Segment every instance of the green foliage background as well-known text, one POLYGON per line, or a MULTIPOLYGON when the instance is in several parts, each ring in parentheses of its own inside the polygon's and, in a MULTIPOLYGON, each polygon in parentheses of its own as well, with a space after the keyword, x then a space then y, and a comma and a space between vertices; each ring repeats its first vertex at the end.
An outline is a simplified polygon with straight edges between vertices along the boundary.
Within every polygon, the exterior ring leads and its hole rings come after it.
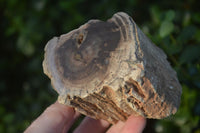
POLYGON ((45 108, 56 100, 57 96, 56 92, 51 88, 50 81, 43 73, 42 68, 42 63, 45 44, 54 36, 58 36, 78 27, 91 19, 98 19, 105 20, 109 18, 115 13, 119 11, 123 11, 129 14, 148 37, 157 45, 165 51, 171 64, 177 72, 178 76, 183 88, 183 91, 181 107, 175 115, 163 120, 155 120, 147 124, 146 132, 166 133, 170 132, 195 133, 200 133, 200 8, 200 1, 196 0, 161 0, 107 0, 56 0, 0 0, 0 51, 0 132, 6 133, 22 132, 45 108))

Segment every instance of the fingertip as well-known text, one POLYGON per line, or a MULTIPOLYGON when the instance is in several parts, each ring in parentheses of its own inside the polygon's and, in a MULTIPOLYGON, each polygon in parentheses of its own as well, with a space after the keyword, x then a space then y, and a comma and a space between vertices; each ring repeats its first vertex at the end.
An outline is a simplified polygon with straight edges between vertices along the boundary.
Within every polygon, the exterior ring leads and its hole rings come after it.
POLYGON ((49 106, 34 122, 27 128, 25 132, 56 132, 60 131, 60 132, 69 130, 70 126, 72 125, 74 121, 78 116, 73 108, 67 106, 59 103, 57 102, 55 102, 55 103, 49 106))
POLYGON ((106 131, 110 124, 106 121, 104 120, 98 120, 88 117, 84 118, 84 119, 79 126, 75 129, 74 133, 81 133, 79 132, 84 133, 95 133, 93 132, 97 133, 101 133, 106 131))
POLYGON ((137 116, 131 115, 127 120, 125 123, 125 124, 122 130, 122 133, 132 133, 134 130, 134 133, 141 133, 144 129, 146 124, 146 120, 145 118, 141 116, 137 116))
POLYGON ((107 132, 108 133, 117 133, 117 132, 121 133, 121 131, 125 124, 125 122, 119 121, 117 123, 111 126, 107 132))
MULTIPOLYGON (((54 125, 57 129, 55 130, 59 129, 63 129, 63 132, 67 132, 70 128, 71 126, 79 115, 81 114, 79 113, 77 113, 74 109, 74 108, 64 105, 56 101, 56 102, 46 109, 45 112, 47 112, 49 111, 52 115, 51 114, 52 118, 52 119, 54 122, 55 120, 54 125)), ((49 113, 45 113, 47 114, 49 113)))

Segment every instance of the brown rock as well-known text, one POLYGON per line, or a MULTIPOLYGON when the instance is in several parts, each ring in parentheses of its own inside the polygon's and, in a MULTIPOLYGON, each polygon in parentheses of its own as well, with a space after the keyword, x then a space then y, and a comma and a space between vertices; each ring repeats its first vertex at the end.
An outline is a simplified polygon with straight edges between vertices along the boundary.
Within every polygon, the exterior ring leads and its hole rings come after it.
POLYGON ((162 50, 154 45, 142 32, 131 18, 126 14, 121 12, 115 14, 113 17, 105 22, 98 20, 91 20, 79 28, 59 37, 55 37, 49 41, 45 48, 45 58, 43 64, 44 73, 50 78, 54 89, 59 93, 58 101, 63 104, 74 107, 78 111, 81 113, 96 119, 103 119, 115 124, 118 120, 125 121, 129 115, 133 114, 143 116, 147 118, 153 118, 158 119, 163 118, 175 113, 179 107, 181 94, 181 87, 179 83, 175 72, 167 61, 166 56, 162 50))

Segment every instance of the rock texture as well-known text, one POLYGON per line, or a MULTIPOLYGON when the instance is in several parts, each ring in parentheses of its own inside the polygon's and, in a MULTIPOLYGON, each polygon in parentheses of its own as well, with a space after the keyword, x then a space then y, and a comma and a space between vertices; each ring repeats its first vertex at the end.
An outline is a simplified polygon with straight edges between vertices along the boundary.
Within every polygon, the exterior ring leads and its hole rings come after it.
POLYGON ((141 31, 131 17, 124 13, 120 12, 113 15, 113 17, 105 22, 98 20, 91 20, 79 28, 72 31, 59 37, 55 37, 49 41, 45 48, 45 56, 43 64, 44 73, 50 78, 54 89, 59 93, 58 101, 63 104, 74 107, 78 111, 81 113, 96 119, 103 119, 108 121, 111 123, 115 123, 119 120, 124 121, 132 114, 139 115, 149 118, 153 118, 158 119, 163 118, 175 113, 179 107, 181 94, 181 87, 179 83, 175 72, 166 59, 167 58, 163 51, 152 43, 141 31))

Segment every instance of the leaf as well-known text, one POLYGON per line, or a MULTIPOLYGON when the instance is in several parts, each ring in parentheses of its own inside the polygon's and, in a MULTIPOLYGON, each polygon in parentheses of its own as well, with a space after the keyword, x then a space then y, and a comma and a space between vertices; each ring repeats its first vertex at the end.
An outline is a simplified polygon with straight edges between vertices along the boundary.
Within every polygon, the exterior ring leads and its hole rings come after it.
POLYGON ((195 35, 196 31, 196 27, 192 25, 185 27, 181 32, 177 39, 177 40, 181 42, 185 42, 189 40, 195 35))
POLYGON ((167 36, 172 32, 174 28, 174 24, 172 22, 168 21, 163 21, 159 30, 159 33, 162 38, 163 38, 167 36))
POLYGON ((195 14, 192 16, 194 20, 196 23, 200 23, 200 13, 199 12, 195 12, 197 13, 193 13, 195 14))
POLYGON ((186 63, 191 62, 197 59, 199 59, 200 55, 200 51, 199 53, 200 49, 200 46, 196 45, 191 45, 193 46, 187 46, 182 53, 179 59, 180 63, 186 63))
POLYGON ((27 39, 27 37, 22 35, 22 36, 19 37, 17 42, 17 46, 18 50, 24 54, 24 55, 29 56, 33 55, 34 51, 35 53, 35 48, 31 41, 27 39))
POLYGON ((160 22, 160 11, 158 7, 156 6, 152 6, 150 9, 151 17, 155 24, 159 24, 160 22))
POLYGON ((8 113, 3 117, 3 121, 8 124, 11 124, 13 122, 14 118, 15 117, 13 113, 8 113))
POLYGON ((165 21, 172 21, 175 17, 175 12, 172 10, 170 10, 166 12, 165 21))
POLYGON ((170 43, 169 47, 165 48, 167 49, 167 54, 172 55, 179 53, 182 49, 182 46, 181 45, 171 44, 170 43))
POLYGON ((196 39, 199 44, 200 42, 200 30, 199 28, 196 32, 195 37, 195 41, 196 39))
POLYGON ((191 13, 190 12, 186 12, 183 17, 182 24, 184 26, 186 26, 190 24, 191 22, 191 13))

